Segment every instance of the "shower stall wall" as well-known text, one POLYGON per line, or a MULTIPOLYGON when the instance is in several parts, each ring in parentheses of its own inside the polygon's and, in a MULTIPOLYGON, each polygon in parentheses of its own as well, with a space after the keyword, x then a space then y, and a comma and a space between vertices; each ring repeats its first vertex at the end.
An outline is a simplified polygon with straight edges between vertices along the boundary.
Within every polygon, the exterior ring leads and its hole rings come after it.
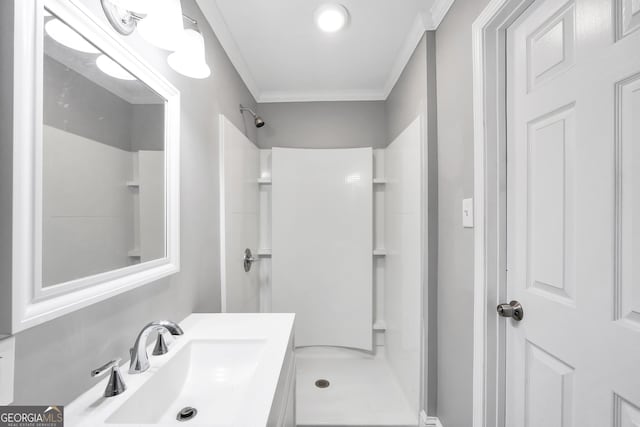
POLYGON ((277 312, 296 312, 296 346, 336 346, 372 350, 372 215, 372 148, 322 150, 274 148, 272 152, 272 245, 274 256, 272 262, 272 311, 277 312))

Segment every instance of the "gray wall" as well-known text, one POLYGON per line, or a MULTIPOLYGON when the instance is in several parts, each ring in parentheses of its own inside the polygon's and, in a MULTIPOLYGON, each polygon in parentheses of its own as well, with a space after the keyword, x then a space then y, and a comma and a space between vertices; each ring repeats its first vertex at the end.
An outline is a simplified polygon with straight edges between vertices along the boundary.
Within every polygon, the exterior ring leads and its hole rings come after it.
POLYGON ((472 50, 471 25, 489 0, 456 0, 436 32, 437 71, 438 145, 439 224, 438 265, 438 323, 445 326, 440 329, 438 336, 438 397, 437 414, 446 427, 469 427, 472 423, 472 365, 473 343, 473 310, 461 310, 461 307, 473 307, 473 229, 464 229, 461 224, 461 200, 473 196, 473 120, 472 97, 472 50))
POLYGON ((261 148, 284 147, 303 148, 347 148, 364 147, 383 148, 389 143, 386 139, 384 101, 351 101, 347 102, 315 102, 273 103, 259 104, 257 113, 265 120, 266 125, 258 131, 258 143, 261 148))
MULTIPOLYGON (((43 120, 45 124, 127 151, 148 150, 164 150, 164 104, 132 104, 45 54, 44 58, 43 95, 43 120)), ((162 99, 158 96, 158 102, 162 99)))
POLYGON ((126 151, 131 151, 131 129, 132 105, 47 55, 44 55, 43 68, 43 123, 126 151))
POLYGON ((425 260, 428 269, 423 286, 423 330, 425 334, 427 363, 425 377, 427 391, 423 405, 429 415, 436 415, 436 391, 438 378, 436 366, 437 352, 437 239, 438 232, 437 227, 437 142, 435 72, 435 36, 433 32, 427 32, 422 38, 385 103, 387 135, 387 143, 391 142, 421 113, 426 119, 425 123, 427 132, 423 141, 423 161, 427 166, 423 190, 425 193, 427 217, 423 225, 426 243, 425 260))
POLYGON ((11 318, 11 288, 10 284, 11 278, 12 254, 11 238, 12 234, 12 206, 11 202, 12 188, 12 160, 13 150, 12 146, 13 94, 13 57, 10 53, 13 49, 13 2, 7 1, 0 1, 0 54, 2 58, 0 62, 0 193, 0 325, 10 324, 11 318))
POLYGON ((164 150, 164 104, 133 104, 131 139, 131 147, 132 151, 149 150, 153 150, 157 151, 164 150))
MULTIPOLYGON (((167 66, 166 53, 146 43, 136 34, 123 39, 181 91, 181 177, 181 270, 178 274, 19 333, 16 337, 16 353, 15 404, 66 404, 95 382, 88 374, 91 369, 115 357, 128 358, 128 350, 140 328, 150 320, 164 318, 179 321, 193 311, 220 311, 219 254, 218 152, 218 114, 223 113, 240 129, 246 127, 237 107, 240 102, 255 109, 255 101, 231 64, 194 0, 182 0, 184 13, 197 19, 206 41, 208 62, 212 68, 212 76, 205 80, 194 80, 178 75, 167 66)), ((1 256, 0 285, 5 290, 11 285, 10 268, 6 268, 12 245, 5 218, 10 217, 11 198, 9 186, 11 165, 5 160, 10 158, 12 140, 4 120, 8 117, 5 102, 11 102, 12 84, 2 71, 0 86, 3 125, 0 129, 0 198, 0 252, 1 256)), ((12 15, 10 2, 1 1, 0 54, 3 58, 0 70, 5 70, 12 57, 12 26, 8 21, 12 15)), ((83 0, 87 7, 106 24, 99 1, 83 0)), ((249 138, 256 142, 255 128, 246 126, 249 138)))

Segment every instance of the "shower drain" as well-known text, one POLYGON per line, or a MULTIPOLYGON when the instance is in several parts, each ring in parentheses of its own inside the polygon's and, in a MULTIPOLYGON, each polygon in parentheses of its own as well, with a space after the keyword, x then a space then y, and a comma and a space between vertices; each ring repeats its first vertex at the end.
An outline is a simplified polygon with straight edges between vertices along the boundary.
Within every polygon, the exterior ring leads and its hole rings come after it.
POLYGON ((324 379, 317 379, 319 380, 315 381, 315 386, 319 388, 327 388, 330 386, 330 382, 328 380, 324 379))
POLYGON ((192 407, 185 407, 179 411, 176 417, 177 421, 188 421, 195 417, 197 414, 197 409, 196 409, 192 407))

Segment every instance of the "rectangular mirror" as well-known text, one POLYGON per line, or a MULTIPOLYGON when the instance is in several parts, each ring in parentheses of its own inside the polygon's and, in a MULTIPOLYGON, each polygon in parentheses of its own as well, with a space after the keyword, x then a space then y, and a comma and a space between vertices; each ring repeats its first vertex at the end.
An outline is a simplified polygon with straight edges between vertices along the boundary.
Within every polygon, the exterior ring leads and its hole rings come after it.
POLYGON ((44 15, 42 174, 43 186, 43 211, 42 276, 43 288, 93 275, 164 257, 165 253, 164 208, 164 99, 153 90, 45 8, 44 15))
POLYGON ((81 2, 65 0, 34 0, 15 3, 15 22, 25 23, 14 27, 15 54, 14 59, 14 82, 13 235, 12 284, 10 298, 0 298, 0 311, 11 311, 10 322, 0 319, 0 334, 17 332, 140 286, 151 283, 179 271, 179 210, 180 92, 118 37, 106 22, 95 16, 81 2))

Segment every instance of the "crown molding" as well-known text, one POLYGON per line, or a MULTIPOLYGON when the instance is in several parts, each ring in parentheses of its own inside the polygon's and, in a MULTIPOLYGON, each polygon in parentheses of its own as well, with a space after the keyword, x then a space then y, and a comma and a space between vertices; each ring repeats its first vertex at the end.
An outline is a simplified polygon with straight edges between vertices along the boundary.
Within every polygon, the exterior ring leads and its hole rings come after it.
POLYGON ((384 100, 388 97, 400 77, 422 37, 426 31, 431 31, 436 30, 455 0, 436 0, 426 15, 419 14, 416 18, 408 33, 404 43, 397 56, 384 88, 384 100))
POLYGON ((236 70, 254 99, 258 100, 260 96, 260 91, 256 82, 227 24, 217 4, 217 0, 196 0, 197 4, 203 13, 219 42, 229 59, 232 65, 236 70))
POLYGON ((436 30, 455 0, 436 0, 427 13, 417 15, 395 60, 386 82, 382 88, 363 91, 261 91, 252 75, 246 62, 217 5, 217 0, 195 0, 206 17, 221 45, 249 91, 258 103, 295 102, 336 101, 367 101, 386 100, 400 77, 425 31, 436 30))
POLYGON ((300 102, 314 102, 318 101, 322 102, 331 101, 381 101, 385 100, 387 96, 386 92, 373 90, 371 91, 353 91, 345 90, 343 91, 310 91, 306 92, 302 91, 271 91, 261 92, 260 96, 257 100, 258 103, 300 102))
POLYGON ((383 89, 385 99, 387 98, 393 89, 414 52, 418 44, 422 38, 426 30, 425 17, 418 15, 415 19, 396 58, 383 89))
POLYGON ((435 0, 435 1, 430 10, 430 23, 428 30, 436 30, 453 4, 455 0, 435 0))

